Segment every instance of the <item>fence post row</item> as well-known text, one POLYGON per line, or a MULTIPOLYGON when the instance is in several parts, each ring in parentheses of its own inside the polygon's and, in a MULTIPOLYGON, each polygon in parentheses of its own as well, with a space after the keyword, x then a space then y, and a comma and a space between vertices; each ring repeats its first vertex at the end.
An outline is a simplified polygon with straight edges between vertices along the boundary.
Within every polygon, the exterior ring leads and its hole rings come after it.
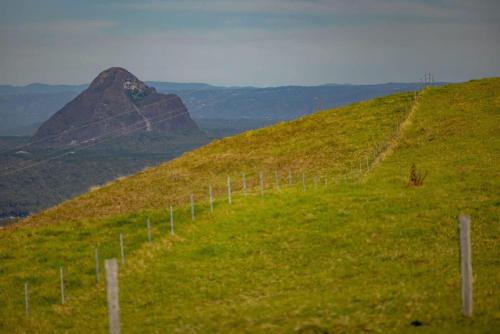
POLYGON ((118 270, 118 267, 116 259, 105 259, 106 285, 107 298, 108 312, 108 316, 109 334, 119 334, 120 332, 119 302, 118 270))
POLYGON ((460 215, 458 219, 459 227, 460 255, 461 283, 462 314, 468 317, 472 317, 473 307, 473 297, 472 274, 471 255, 470 232, 470 217, 465 215, 460 215))
MULTIPOLYGON (((463 215, 459 215, 459 229, 460 251, 461 277, 462 313, 466 316, 472 316, 472 274, 471 257, 470 234, 470 217, 463 215)), ((110 332, 115 333, 119 333, 118 300, 118 293, 116 259, 105 260, 106 277, 106 281, 108 293, 108 306, 111 306, 110 311, 110 332)), ((61 304, 65 304, 64 273, 62 265, 59 272, 60 274, 60 282, 61 304)), ((25 313, 29 315, 29 295, 28 282, 26 281, 24 285, 24 299, 25 313)), ((99 282, 100 275, 99 268, 99 252, 98 247, 95 247, 95 274, 96 282, 99 282)), ((119 233, 121 263, 125 266, 125 259, 123 233, 119 233)), ((227 180, 228 202, 232 205, 231 179, 228 175, 227 180)), ((173 207, 170 204, 170 235, 174 235, 173 207)), ((264 185, 263 172, 259 172, 260 194, 262 198, 264 194, 264 185)), ((190 196, 192 221, 195 221, 195 206, 193 192, 190 196)), ((151 225, 149 217, 146 219, 148 242, 152 241, 151 225)), ((247 194, 246 174, 242 173, 242 189, 244 194, 247 194)), ((209 184, 210 208, 213 213, 213 188, 209 184)), ((288 169, 288 184, 292 186, 293 180, 291 169, 288 169)), ((305 178, 305 174, 303 170, 301 174, 302 187, 304 191, 306 187, 305 178)), ((279 189, 279 176, 278 171, 274 171, 276 187, 279 189)), ((318 179, 314 176, 314 187, 317 188, 318 179)), ((328 185, 328 179, 325 177, 325 189, 328 185)), ((367 170, 369 167, 368 157, 366 158, 367 170)), ((347 184, 347 175, 344 174, 344 179, 347 184)))

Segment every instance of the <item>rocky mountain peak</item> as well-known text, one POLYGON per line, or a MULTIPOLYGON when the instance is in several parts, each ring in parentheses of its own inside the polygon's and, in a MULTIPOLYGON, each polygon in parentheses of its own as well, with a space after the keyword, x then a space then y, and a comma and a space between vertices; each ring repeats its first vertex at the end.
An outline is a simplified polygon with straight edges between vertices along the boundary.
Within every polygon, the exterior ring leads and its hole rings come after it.
POLYGON ((190 117, 186 108, 179 97, 173 94, 158 94, 154 88, 147 85, 125 69, 118 67, 112 67, 100 73, 91 83, 89 87, 55 114, 40 127, 34 136, 32 140, 47 142, 51 145, 76 145, 98 140, 105 136, 126 135, 130 132, 166 132, 170 133, 192 131, 201 132, 190 117))

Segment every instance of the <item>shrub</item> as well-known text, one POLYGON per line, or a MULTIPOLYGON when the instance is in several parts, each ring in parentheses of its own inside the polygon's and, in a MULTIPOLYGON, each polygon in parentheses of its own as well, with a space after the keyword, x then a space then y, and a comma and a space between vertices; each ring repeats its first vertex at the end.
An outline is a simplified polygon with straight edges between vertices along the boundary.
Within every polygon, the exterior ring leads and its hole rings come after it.
POLYGON ((408 186, 413 186, 417 187, 418 186, 422 186, 425 178, 427 175, 427 173, 422 174, 422 173, 418 171, 415 164, 412 164, 409 177, 408 186))

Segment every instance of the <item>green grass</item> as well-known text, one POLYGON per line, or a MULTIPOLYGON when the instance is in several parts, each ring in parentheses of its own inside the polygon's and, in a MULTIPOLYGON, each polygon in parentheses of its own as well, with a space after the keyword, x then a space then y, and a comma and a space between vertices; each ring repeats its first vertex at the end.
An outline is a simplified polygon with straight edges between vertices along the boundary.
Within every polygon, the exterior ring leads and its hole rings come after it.
POLYGON ((366 331, 383 332, 459 332, 496 333, 500 327, 500 250, 499 231, 500 79, 489 79, 425 90, 400 133, 394 127, 405 113, 408 95, 395 95, 321 113, 298 120, 219 141, 170 162, 70 201, 0 233, 0 296, 0 332, 107 332, 104 283, 94 283, 92 246, 99 244, 102 258, 118 255, 118 233, 124 232, 128 263, 120 270, 122 332, 168 332, 191 333, 231 332, 263 333, 306 332, 350 333, 366 331), (474 282, 474 317, 468 320, 460 315, 460 300, 456 216, 463 212, 471 215, 474 282), (223 197, 223 181, 228 173, 235 179, 245 170, 252 186, 256 184, 255 174, 264 169, 268 186, 272 187, 272 171, 280 170, 281 189, 267 190, 262 200, 254 187, 248 198, 236 193, 230 207, 223 197), (68 281, 66 306, 58 305, 58 266, 64 264, 68 281), (411 164, 428 173, 422 187, 407 187, 411 164), (343 176, 368 158, 373 168, 345 184, 343 176), (175 203, 176 237, 168 238, 166 204, 175 203), (216 186, 218 198, 213 215, 209 212, 205 197, 208 181, 216 186), (30 317, 24 317, 22 287, 27 279, 32 290, 30 317), (196 223, 191 222, 187 199, 188 191, 194 191, 198 202, 196 223), (153 221, 153 243, 146 243, 145 217, 153 221), (307 172, 307 189, 303 191, 297 176, 302 169, 307 172), (286 169, 294 171, 294 186, 285 188, 286 169), (389 149, 380 161, 372 154, 389 145, 389 149), (425 325, 414 329, 409 323, 418 319, 425 325), (322 176, 316 189, 312 181, 314 176, 322 176))

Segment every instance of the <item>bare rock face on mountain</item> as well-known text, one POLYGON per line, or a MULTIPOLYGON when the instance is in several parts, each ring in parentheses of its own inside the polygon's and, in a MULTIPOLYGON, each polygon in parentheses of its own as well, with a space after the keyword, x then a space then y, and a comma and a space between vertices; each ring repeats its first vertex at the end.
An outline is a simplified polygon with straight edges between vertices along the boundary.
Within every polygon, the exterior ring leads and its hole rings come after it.
POLYGON ((56 113, 40 127, 32 139, 33 144, 48 146, 85 145, 105 141, 109 138, 114 138, 142 132, 154 132, 170 134, 183 133, 200 133, 198 126, 191 118, 181 99, 175 94, 161 94, 156 92, 155 88, 147 86, 136 77, 123 68, 113 67, 102 72, 94 79, 88 88, 56 113))

